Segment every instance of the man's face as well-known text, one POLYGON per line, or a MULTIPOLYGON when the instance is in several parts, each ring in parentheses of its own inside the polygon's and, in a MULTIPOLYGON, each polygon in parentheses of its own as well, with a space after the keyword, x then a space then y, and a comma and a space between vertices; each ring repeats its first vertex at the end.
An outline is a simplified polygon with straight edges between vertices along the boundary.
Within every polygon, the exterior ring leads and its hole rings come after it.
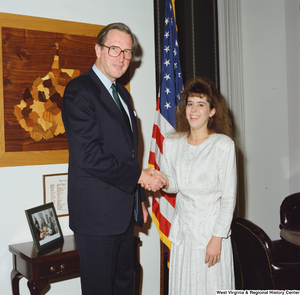
MULTIPOLYGON (((111 82, 114 82, 116 79, 121 77, 127 70, 130 63, 130 60, 125 59, 122 51, 119 56, 115 57, 111 57, 108 53, 109 49, 105 47, 102 47, 98 44, 96 44, 95 49, 97 58, 96 65, 105 76, 109 78, 111 82)), ((127 49, 132 49, 132 40, 130 35, 124 32, 117 30, 111 30, 108 34, 104 45, 108 47, 113 46, 119 46, 122 50, 127 49)))

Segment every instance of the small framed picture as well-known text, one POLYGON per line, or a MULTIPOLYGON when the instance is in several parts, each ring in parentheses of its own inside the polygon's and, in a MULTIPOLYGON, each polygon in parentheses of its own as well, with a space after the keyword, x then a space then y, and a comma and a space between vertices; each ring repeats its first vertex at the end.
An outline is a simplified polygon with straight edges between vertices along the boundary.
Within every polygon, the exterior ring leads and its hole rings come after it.
POLYGON ((58 219, 56 213, 53 202, 51 202, 46 204, 26 210, 25 211, 26 215, 33 238, 34 244, 37 252, 39 252, 54 245, 58 243, 63 242, 63 236, 58 219))
POLYGON ((57 217, 68 216, 67 192, 68 180, 68 173, 61 173, 59 174, 55 174, 43 175, 44 195, 44 204, 51 202, 53 202, 57 213, 57 217))

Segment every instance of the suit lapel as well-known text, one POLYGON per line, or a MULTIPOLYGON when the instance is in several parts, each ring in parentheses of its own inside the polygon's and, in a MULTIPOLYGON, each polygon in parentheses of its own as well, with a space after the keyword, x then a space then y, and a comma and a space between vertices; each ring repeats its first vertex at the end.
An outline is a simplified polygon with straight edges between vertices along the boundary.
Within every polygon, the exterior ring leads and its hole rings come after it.
MULTIPOLYGON (((127 127, 127 125, 123 116, 113 98, 104 85, 95 73, 91 67, 88 72, 88 73, 92 80, 95 88, 96 97, 103 102, 109 112, 112 112, 120 123, 122 127, 127 135, 128 142, 131 146, 131 136, 127 127)), ((127 103, 126 97, 120 90, 118 86, 117 85, 117 90, 120 91, 121 95, 128 107, 129 112, 131 117, 131 121, 133 125, 133 130, 136 130, 134 114, 133 114, 131 105, 128 106, 128 101, 127 103)))
POLYGON ((138 135, 137 122, 136 117, 134 113, 131 105, 130 100, 128 97, 128 94, 123 92, 122 91, 118 86, 118 82, 117 84, 117 89, 119 93, 120 93, 122 98, 126 104, 128 108, 131 122, 132 125, 133 135, 135 149, 137 149, 138 135))

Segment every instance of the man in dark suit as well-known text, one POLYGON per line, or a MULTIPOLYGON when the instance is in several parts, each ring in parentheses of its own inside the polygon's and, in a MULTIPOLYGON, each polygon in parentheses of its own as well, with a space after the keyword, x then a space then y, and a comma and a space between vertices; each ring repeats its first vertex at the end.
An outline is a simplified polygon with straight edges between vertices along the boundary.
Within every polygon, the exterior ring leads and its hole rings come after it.
POLYGON ((144 204, 145 198, 144 190, 141 185, 154 191, 159 189, 165 184, 165 180, 158 175, 152 173, 150 168, 142 170, 138 167, 137 160, 138 138, 137 122, 130 101, 130 96, 127 90, 115 80, 126 72, 137 46, 137 40, 128 27, 121 23, 115 23, 107 26, 99 33, 95 47, 96 57, 95 65, 87 72, 70 81, 65 90, 62 105, 62 116, 69 144, 68 202, 69 208, 70 227, 74 232, 80 260, 82 294, 87 295, 101 294, 126 295, 133 295, 134 267, 133 260, 134 224, 141 226, 147 219, 148 214, 144 204))

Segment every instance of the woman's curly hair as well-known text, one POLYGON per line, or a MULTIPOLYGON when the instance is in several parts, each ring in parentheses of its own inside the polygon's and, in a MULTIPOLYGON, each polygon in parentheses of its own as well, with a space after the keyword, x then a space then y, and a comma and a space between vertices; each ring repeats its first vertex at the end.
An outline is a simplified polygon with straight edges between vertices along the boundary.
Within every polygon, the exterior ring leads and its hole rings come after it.
POLYGON ((211 120, 208 121, 208 129, 210 133, 219 133, 227 135, 231 138, 233 137, 232 130, 232 125, 231 120, 228 114, 226 103, 224 99, 219 93, 214 83, 209 79, 205 77, 194 77, 186 82, 184 89, 181 96, 181 101, 177 107, 175 114, 176 132, 186 132, 190 131, 190 127, 188 121, 186 117, 186 109, 188 98, 194 96, 203 98, 202 97, 206 96, 208 101, 210 105, 210 109, 215 108, 215 113, 211 120))

